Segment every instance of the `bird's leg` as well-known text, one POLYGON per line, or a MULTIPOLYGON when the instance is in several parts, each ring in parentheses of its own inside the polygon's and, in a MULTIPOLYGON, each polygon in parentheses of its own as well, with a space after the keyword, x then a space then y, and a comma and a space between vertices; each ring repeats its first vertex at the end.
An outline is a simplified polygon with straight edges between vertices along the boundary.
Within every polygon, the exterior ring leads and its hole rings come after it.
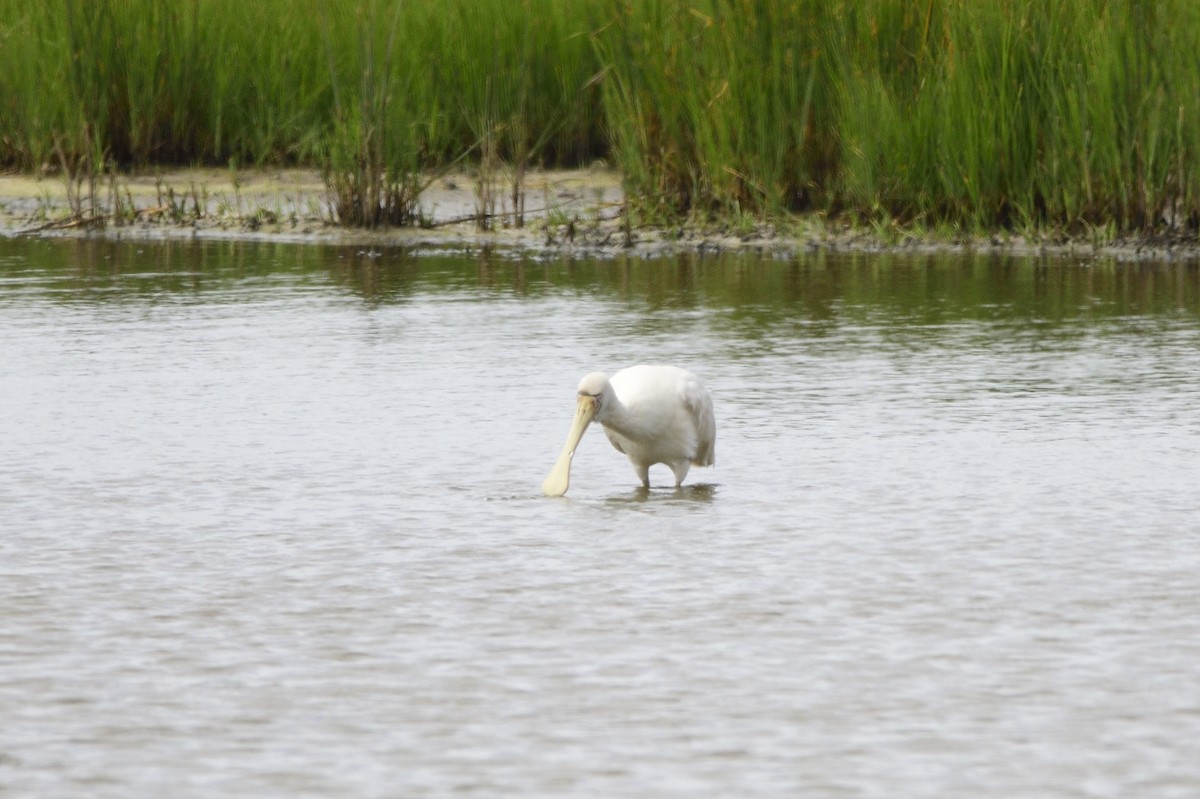
POLYGON ((646 488, 650 488, 649 471, 649 466, 635 466, 635 470, 642 482, 642 485, 646 488))

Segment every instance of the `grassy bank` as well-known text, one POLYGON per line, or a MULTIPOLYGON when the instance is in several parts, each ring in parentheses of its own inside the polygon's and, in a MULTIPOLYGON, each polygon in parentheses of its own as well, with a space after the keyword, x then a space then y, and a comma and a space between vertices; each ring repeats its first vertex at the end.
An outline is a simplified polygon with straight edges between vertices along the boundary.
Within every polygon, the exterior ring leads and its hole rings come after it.
POLYGON ((1089 230, 1195 233, 1200 223, 1200 9, 1192 0, 1116 1, 824 0, 448 0, 444 3, 151 0, 29 3, 0 0, 0 163, 22 169, 103 170, 155 164, 302 164, 323 168, 341 218, 350 224, 410 223, 423 174, 464 160, 478 168, 481 212, 500 173, 513 208, 520 202, 522 173, 532 165, 577 165, 605 157, 622 172, 640 220, 693 217, 724 220, 808 211, 849 215, 866 223, 1089 230))

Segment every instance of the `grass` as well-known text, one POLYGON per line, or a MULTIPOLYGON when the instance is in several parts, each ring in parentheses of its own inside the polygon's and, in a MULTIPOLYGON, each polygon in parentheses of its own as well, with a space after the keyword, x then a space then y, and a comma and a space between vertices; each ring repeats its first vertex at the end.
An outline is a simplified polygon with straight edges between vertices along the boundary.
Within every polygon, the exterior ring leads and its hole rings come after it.
POLYGON ((624 2, 597 40, 600 58, 609 68, 605 98, 615 154, 634 193, 668 212, 727 216, 745 209, 847 211, 867 221, 896 219, 908 224, 1014 228, 1051 224, 1082 230, 1111 221, 1124 230, 1197 229, 1200 140, 1200 5, 1177 0, 1147 4, 1067 0, 985 3, 956 0, 761 3, 745 0, 624 2))
POLYGON ((941 0, 450 0, 440 4, 390 0, 238 0, 47 0, 37 3, 0 0, 0 164, 19 169, 62 171, 72 178, 158 164, 310 165, 322 168, 340 221, 357 225, 415 223, 415 197, 432 173, 466 162, 475 170, 479 224, 501 217, 523 223, 525 174, 538 165, 573 166, 604 158, 622 172, 631 204, 626 220, 655 223, 689 218, 742 226, 799 212, 846 216, 873 227, 915 226, 972 231, 1054 229, 1085 236, 1142 232, 1197 233, 1200 225, 1200 5, 1189 0, 1015 0, 999 3, 941 0))

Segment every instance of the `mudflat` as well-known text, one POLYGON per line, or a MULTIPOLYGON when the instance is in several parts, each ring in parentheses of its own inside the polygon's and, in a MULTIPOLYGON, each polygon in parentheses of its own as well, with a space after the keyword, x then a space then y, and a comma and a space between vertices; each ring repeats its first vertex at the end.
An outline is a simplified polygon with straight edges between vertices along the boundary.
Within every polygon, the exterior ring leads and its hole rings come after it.
POLYGON ((794 216, 784 221, 713 227, 696 220, 663 226, 627 221, 620 173, 606 168, 531 171, 523 176, 519 215, 513 204, 512 175, 501 170, 485 192, 477 176, 466 172, 431 176, 419 196, 419 225, 360 229, 341 225, 320 171, 309 169, 242 169, 193 168, 153 170, 72 182, 59 175, 0 174, 0 236, 82 236, 121 239, 221 239, 268 240, 387 247, 493 248, 521 252, 651 256, 687 252, 744 251, 783 256, 799 251, 821 249, 875 252, 988 252, 1000 254, 1128 260, 1200 260, 1200 240, 1188 234, 1115 238, 1102 235, 1024 234, 1002 231, 989 234, 920 231, 859 226, 815 214, 794 216))

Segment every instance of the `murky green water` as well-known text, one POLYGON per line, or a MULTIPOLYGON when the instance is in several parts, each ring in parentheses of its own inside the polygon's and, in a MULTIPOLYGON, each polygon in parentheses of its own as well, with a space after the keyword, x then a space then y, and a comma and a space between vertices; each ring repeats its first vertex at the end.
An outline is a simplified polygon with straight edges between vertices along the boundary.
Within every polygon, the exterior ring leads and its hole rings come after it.
POLYGON ((0 242, 0 788, 4 796, 458 796, 1191 797, 1200 791, 1200 681, 1200 272, 1195 265, 1122 265, 977 259, 823 256, 781 262, 744 258, 564 262, 249 244, 164 245, 37 241, 0 242), (580 375, 645 361, 675 362, 701 374, 714 393, 718 422, 716 469, 694 469, 684 490, 639 491, 632 469, 595 429, 583 439, 567 499, 545 500, 538 489, 565 436, 580 375))

